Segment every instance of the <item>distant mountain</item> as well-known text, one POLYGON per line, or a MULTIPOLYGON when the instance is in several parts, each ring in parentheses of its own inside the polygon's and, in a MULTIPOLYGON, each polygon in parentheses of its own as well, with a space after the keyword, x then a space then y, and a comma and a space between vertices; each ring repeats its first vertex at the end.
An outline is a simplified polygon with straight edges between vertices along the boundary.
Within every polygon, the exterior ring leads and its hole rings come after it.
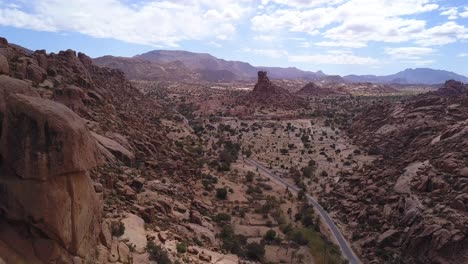
POLYGON ((222 75, 227 73, 224 71, 229 71, 236 75, 238 79, 255 78, 258 69, 247 63, 238 61, 228 61, 221 59, 219 59, 209 54, 203 53, 196 53, 184 51, 160 50, 155 50, 134 57, 134 58, 143 59, 157 64, 179 61, 192 70, 202 70, 211 72, 211 75, 217 71, 221 71, 222 75))
POLYGON ((189 68, 198 71, 210 71, 211 75, 218 70, 220 74, 226 75, 227 71, 231 72, 240 80, 253 79, 257 78, 257 71, 267 71, 269 75, 272 79, 314 79, 325 76, 325 74, 321 72, 304 71, 293 67, 286 68, 276 67, 256 67, 246 62, 234 61, 229 61, 217 58, 209 54, 203 53, 196 53, 184 51, 160 50, 156 50, 133 57, 135 58, 143 59, 155 63, 165 63, 177 61, 181 62, 189 68))
POLYGON ((279 67, 257 67, 257 70, 263 71, 267 71, 269 75, 272 79, 307 79, 312 80, 328 76, 321 71, 317 72, 304 71, 294 67, 283 68, 279 67))
POLYGON ((110 56, 104 56, 93 60, 98 65, 118 69, 124 72, 129 79, 148 80, 163 80, 167 81, 186 80, 195 80, 199 79, 201 74, 197 72, 194 72, 179 61, 162 63, 158 64, 142 59, 110 56))
POLYGON ((107 56, 96 58, 95 61, 98 65, 117 68, 125 72, 130 79, 157 80, 199 80, 213 82, 227 82, 243 80, 247 80, 251 81, 257 79, 257 71, 267 71, 271 79, 300 79, 312 81, 321 81, 335 83, 360 83, 401 84, 422 84, 426 85, 441 84, 451 79, 467 83, 468 78, 452 72, 427 68, 407 69, 398 73, 386 76, 364 75, 349 75, 342 77, 335 75, 327 75, 320 71, 316 72, 304 71, 294 67, 283 68, 279 67, 267 67, 263 66, 257 67, 245 62, 224 60, 206 53, 197 53, 185 51, 171 50, 155 50, 129 58, 107 56))
POLYGON ((468 82, 468 78, 462 75, 456 74, 456 73, 443 70, 438 70, 427 68, 418 68, 414 69, 407 69, 403 71, 399 72, 395 74, 385 76, 365 75, 349 75, 342 77, 348 82, 361 82, 384 83, 407 84, 430 84, 428 85, 445 83, 445 81, 450 80, 455 80, 463 82, 468 82))

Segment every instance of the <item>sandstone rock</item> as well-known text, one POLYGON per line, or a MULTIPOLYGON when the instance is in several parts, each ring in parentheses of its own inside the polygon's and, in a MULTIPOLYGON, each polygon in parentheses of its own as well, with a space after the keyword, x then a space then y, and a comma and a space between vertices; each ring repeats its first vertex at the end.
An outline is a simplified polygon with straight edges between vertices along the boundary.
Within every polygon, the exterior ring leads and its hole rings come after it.
POLYGON ((113 140, 95 133, 92 133, 93 136, 99 143, 101 145, 106 149, 112 153, 116 158, 123 162, 127 165, 130 166, 134 163, 135 157, 134 153, 125 148, 120 144, 117 142, 113 140))
POLYGON ((467 211, 464 203, 462 200, 455 200, 451 203, 451 207, 462 212, 466 212, 467 211))
POLYGON ((118 245, 119 243, 115 238, 112 242, 111 249, 108 257, 108 261, 111 263, 115 263, 119 260, 118 245))
POLYGON ((466 168, 461 169, 458 174, 461 178, 462 177, 468 178, 468 167, 464 167, 466 168))
POLYGON ((137 177, 139 178, 135 178, 130 185, 135 191, 139 193, 140 192, 141 192, 143 187, 146 180, 142 177, 137 177))
POLYGON ((129 263, 130 257, 130 252, 129 248, 125 243, 121 242, 118 245, 118 250, 119 258, 120 262, 125 263, 123 264, 129 263))
POLYGON ((54 97, 53 95, 54 100, 59 102, 74 110, 76 110, 84 106, 83 101, 85 97, 84 91, 82 89, 75 86, 68 86, 59 89, 55 89, 54 92, 54 97))
POLYGON ((448 230, 444 229, 441 229, 433 233, 433 238, 431 242, 431 245, 434 250, 438 250, 442 248, 449 242, 452 235, 448 230))
POLYGON ((35 97, 39 97, 39 94, 32 88, 28 82, 20 80, 4 75, 0 75, 0 110, 3 114, 6 110, 6 100, 9 94, 16 93, 35 97))
POLYGON ((417 198, 416 196, 411 196, 407 198, 405 198, 404 210, 403 215, 401 219, 401 223, 406 226, 410 226, 421 219, 422 204, 420 202, 417 198))
POLYGON ((81 258, 76 256, 74 256, 72 262, 73 260, 73 264, 83 264, 83 262, 81 258))
POLYGON ((382 234, 377 238, 377 243, 379 246, 383 248, 384 247, 390 245, 394 246, 398 239, 401 233, 400 231, 392 229, 388 230, 382 234))
POLYGON ((98 164, 98 159, 95 142, 91 137, 80 117, 64 106, 49 100, 21 95, 11 95, 6 98, 6 104, 3 113, 1 140, 2 172, 0 179, 0 207, 8 220, 22 222, 47 238, 33 245, 41 246, 40 255, 41 259, 48 259, 66 250, 71 254, 79 256, 88 260, 94 256, 89 253, 96 243, 96 239, 100 228, 100 203, 97 197, 90 179, 86 171, 98 164))
POLYGON ((211 256, 206 254, 203 252, 199 255, 199 259, 206 262, 211 262, 212 258, 211 256))
POLYGON ((187 251, 189 251, 187 252, 193 255, 198 255, 199 253, 199 252, 196 248, 192 247, 189 247, 187 251))
POLYGON ((41 51, 36 51, 36 58, 38 62, 39 66, 45 70, 47 70, 48 66, 48 62, 47 57, 45 50, 41 51))
POLYGON ((145 253, 141 254, 134 254, 132 255, 133 259, 133 263, 136 264, 154 264, 153 262, 149 260, 149 256, 150 257, 148 253, 145 253))
POLYGON ((203 225, 203 224, 205 221, 203 217, 198 211, 192 211, 194 210, 190 211, 190 220, 191 222, 199 225, 203 225))
POLYGON ((1 151, 4 163, 9 165, 9 169, 14 170, 17 175, 25 179, 34 179, 47 180, 49 177, 78 172, 84 172, 98 164, 99 157, 94 139, 90 135, 82 119, 68 108, 49 100, 21 95, 15 95, 8 98, 7 111, 4 116, 1 151))
POLYGON ((96 193, 102 193, 104 190, 104 188, 102 184, 100 183, 94 183, 94 189, 96 193))
POLYGON ((167 241, 168 237, 167 232, 161 232, 159 233, 158 234, 158 239, 162 242, 160 243, 165 243, 167 241))
POLYGON ((125 227, 125 231, 121 238, 123 239, 127 239, 129 244, 135 245, 135 251, 139 253, 145 253, 145 248, 147 243, 146 232, 144 228, 144 224, 145 224, 143 219, 133 214, 128 214, 125 218, 121 220, 125 227))
POLYGON ((26 78, 36 83, 42 83, 47 76, 47 72, 37 64, 32 64, 26 67, 26 78))
POLYGON ((0 54, 0 74, 9 74, 10 70, 9 72, 9 65, 8 61, 4 55, 0 54))
POLYGON ((111 247, 112 243, 112 234, 111 234, 109 225, 107 222, 103 222, 102 225, 100 236, 101 243, 105 246, 109 248, 111 247))
POLYGON ((291 94, 286 90, 280 87, 275 85, 271 82, 267 76, 267 72, 263 71, 258 71, 258 80, 253 90, 250 94, 251 99, 258 103, 267 104, 292 104, 300 102, 300 100, 291 94))

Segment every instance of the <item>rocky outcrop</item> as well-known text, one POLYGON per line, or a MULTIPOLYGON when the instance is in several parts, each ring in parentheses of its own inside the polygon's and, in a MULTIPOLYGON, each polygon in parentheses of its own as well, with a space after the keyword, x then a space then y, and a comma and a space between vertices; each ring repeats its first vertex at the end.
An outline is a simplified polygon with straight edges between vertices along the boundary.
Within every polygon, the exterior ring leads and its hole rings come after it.
MULTIPOLYGON (((0 233, 0 240, 20 254, 27 263, 48 263, 54 261, 60 261, 71 264, 71 257, 76 256, 89 261, 94 257, 93 250, 100 227, 100 204, 87 171, 97 165, 99 161, 95 140, 91 136, 82 119, 65 106, 46 99, 16 94, 8 94, 1 112, 1 143, 0 206, 2 226, 0 233)), ((6 261, 9 262, 9 256, 5 255, 6 261)))
POLYGON ((8 61, 5 57, 4 55, 0 54, 0 74, 9 74, 9 65, 8 61))
POLYGON ((445 82, 445 84, 440 89, 435 92, 434 93, 441 96, 461 96, 463 95, 468 96, 468 85, 458 81, 453 80, 449 80, 445 82))
POLYGON ((323 87, 316 84, 312 82, 311 82, 307 84, 297 92, 298 95, 307 96, 327 96, 332 95, 347 94, 345 93, 339 93, 337 90, 330 87, 323 87))
POLYGON ((363 110, 361 114, 354 118, 349 134, 357 144, 367 149, 377 158, 372 164, 355 170, 352 177, 342 179, 333 192, 323 194, 325 206, 337 206, 337 216, 353 230, 353 240, 362 247, 364 259, 369 261, 378 259, 381 263, 464 263, 468 261, 468 234, 466 230, 468 201, 468 182, 465 177, 467 164, 466 155, 468 147, 468 98, 465 85, 459 82, 449 81, 437 91, 416 96, 406 100, 402 104, 377 103, 363 110))
POLYGON ((299 107, 304 105, 304 102, 298 97, 290 93, 286 90, 272 83, 267 76, 267 72, 263 71, 258 71, 258 80, 253 90, 246 96, 241 98, 240 103, 246 103, 265 105, 269 105, 273 107, 277 107, 277 106, 289 108, 294 107, 299 107))

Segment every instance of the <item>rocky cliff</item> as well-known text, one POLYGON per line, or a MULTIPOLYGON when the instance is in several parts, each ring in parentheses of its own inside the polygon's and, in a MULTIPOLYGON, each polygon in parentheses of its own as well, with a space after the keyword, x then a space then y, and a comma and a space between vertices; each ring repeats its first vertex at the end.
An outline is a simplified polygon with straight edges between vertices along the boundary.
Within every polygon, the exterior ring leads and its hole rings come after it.
POLYGON ((272 107, 293 108, 303 105, 304 102, 298 97, 297 97, 286 90, 276 85, 270 81, 265 71, 258 71, 258 79, 256 84, 253 90, 247 95, 242 96, 240 99, 240 103, 248 103, 254 105, 267 105, 272 107))
MULTIPOLYGON (((138 191, 146 181, 140 176, 143 170, 151 169, 146 178, 156 177, 154 172, 196 176, 192 165, 195 159, 191 154, 174 147, 174 142, 167 138, 165 129, 158 119, 173 113, 159 107, 157 102, 146 98, 133 87, 121 71, 96 66, 90 58, 84 54, 69 50, 54 54, 41 50, 30 53, 15 45, 10 45, 6 39, 0 38, 0 250, 0 259, 10 263, 114 263, 118 261, 128 263, 132 258, 127 245, 110 234, 111 226, 131 210, 138 191)), ((134 211, 149 221, 154 217, 153 212, 134 211)), ((174 181, 187 180, 188 176, 184 178, 174 176, 174 181)), ((143 253, 145 245, 138 247, 139 253, 143 253)))
POLYGON ((371 263, 464 263, 468 261, 468 213, 468 162, 467 158, 468 140, 468 86, 456 81, 449 81, 437 91, 417 96, 397 105, 380 103, 372 106, 355 119, 350 132, 355 141, 377 157, 372 165, 358 169, 338 183, 334 191, 324 195, 322 203, 330 210, 336 211, 338 217, 348 228, 355 243, 361 247, 363 256, 371 263))

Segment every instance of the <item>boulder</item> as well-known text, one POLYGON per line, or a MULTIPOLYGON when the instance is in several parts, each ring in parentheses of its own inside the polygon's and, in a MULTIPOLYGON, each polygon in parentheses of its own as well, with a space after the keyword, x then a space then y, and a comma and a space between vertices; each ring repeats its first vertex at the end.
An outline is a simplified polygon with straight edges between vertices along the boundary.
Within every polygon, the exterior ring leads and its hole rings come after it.
POLYGON ((103 222, 102 225, 100 236, 101 243, 105 246, 109 248, 111 247, 112 243, 112 233, 111 235, 109 224, 105 222, 103 222))
MULTIPOLYGON (((49 100, 17 94, 9 94, 5 100, 5 104, 1 111, 0 151, 2 159, 0 177, 0 210, 9 222, 19 223, 31 230, 35 230, 30 237, 36 256, 45 262, 68 256, 78 256, 92 262, 93 254, 100 228, 101 211, 100 202, 94 190, 93 184, 87 171, 100 163, 95 141, 90 134, 81 118, 65 106, 49 100)), ((10 235, 5 243, 19 239, 10 235)), ((26 247, 17 249, 27 251, 26 247)))
POLYGON ((96 166, 99 160, 99 154, 97 150, 95 141, 91 136, 82 119, 67 107, 49 100, 21 95, 15 95, 9 97, 2 127, 1 152, 4 164, 8 164, 8 169, 23 179, 47 180, 51 177, 73 173, 84 172, 96 166))
POLYGON ((8 61, 4 55, 0 54, 0 74, 9 74, 10 70, 9 72, 9 65, 8 61))
POLYGON ((39 94, 32 88, 28 82, 20 80, 10 77, 6 75, 0 75, 0 110, 2 113, 6 111, 6 101, 5 101, 9 94, 15 93, 27 95, 35 97, 39 97, 39 94))
POLYGON ((126 239, 130 245, 135 245, 135 251, 139 253, 144 253, 147 242, 146 233, 144 226, 145 223, 143 219, 133 214, 128 214, 125 218, 121 220, 125 227, 125 231, 121 238, 125 240, 126 239))
POLYGON ((45 69, 36 64, 30 64, 32 65, 28 65, 26 69, 26 78, 34 82, 38 83, 42 83, 45 79, 47 77, 47 73, 45 69))
POLYGON ((381 247, 391 246, 395 246, 401 233, 400 231, 392 229, 391 229, 389 230, 388 230, 382 234, 377 238, 377 244, 381 247))
POLYGON ((129 263, 130 252, 129 248, 125 243, 121 242, 118 244, 118 248, 119 258, 120 262, 125 263, 123 264, 129 263))
POLYGON ((95 133, 92 133, 93 137, 98 141, 100 145, 110 152, 114 157, 121 161, 125 164, 129 166, 133 165, 134 161, 135 161, 135 157, 134 153, 127 149, 116 141, 106 137, 100 135, 95 133))
POLYGON ((468 178, 468 167, 465 167, 459 171, 458 175, 461 177, 468 178))
POLYGON ((111 248, 110 251, 108 258, 108 261, 111 263, 116 263, 119 259, 118 247, 119 243, 116 238, 112 242, 111 248))
POLYGON ((69 86, 54 90, 54 92, 53 99, 65 105, 74 110, 76 110, 80 108, 84 105, 83 101, 85 97, 84 91, 82 89, 75 86, 69 86))

